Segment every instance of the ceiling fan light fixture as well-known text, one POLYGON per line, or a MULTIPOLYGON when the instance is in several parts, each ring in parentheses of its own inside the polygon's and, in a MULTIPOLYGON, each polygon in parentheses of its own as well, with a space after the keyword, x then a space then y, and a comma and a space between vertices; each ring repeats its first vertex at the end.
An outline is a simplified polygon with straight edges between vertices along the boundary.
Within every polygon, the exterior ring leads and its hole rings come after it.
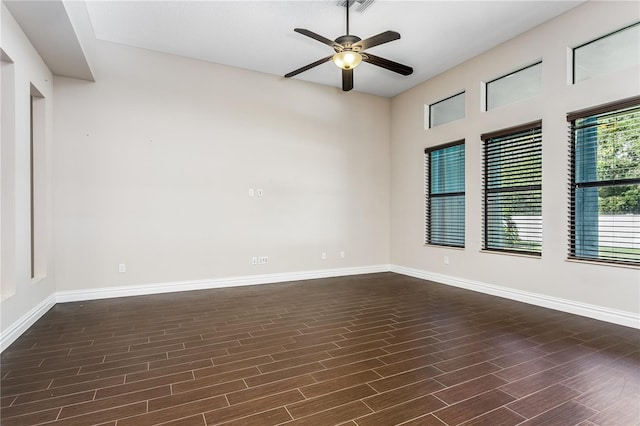
POLYGON ((303 72, 330 61, 342 70, 342 90, 346 92, 353 89, 353 68, 357 67, 363 61, 402 75, 409 75, 413 73, 413 69, 405 65, 367 53, 360 53, 367 49, 396 40, 400 39, 400 34, 394 31, 389 30, 363 40, 357 36, 349 34, 349 7, 353 1, 375 1, 373 0, 346 0, 344 4, 346 11, 346 34, 332 40, 303 28, 295 28, 294 31, 311 38, 331 47, 336 53, 318 60, 284 75, 285 78, 293 77, 303 72))
POLYGON ((362 61, 362 56, 358 52, 347 50, 340 52, 335 54, 332 59, 336 66, 342 69, 347 70, 352 69, 359 65, 362 61))

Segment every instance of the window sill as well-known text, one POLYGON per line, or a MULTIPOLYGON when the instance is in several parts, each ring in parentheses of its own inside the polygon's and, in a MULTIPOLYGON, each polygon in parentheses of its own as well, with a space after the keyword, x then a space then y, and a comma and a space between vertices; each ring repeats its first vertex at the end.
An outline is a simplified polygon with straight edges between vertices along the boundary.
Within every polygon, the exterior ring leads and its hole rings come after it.
POLYGON ((422 246, 430 248, 447 249, 451 250, 464 251, 465 249, 465 247, 460 247, 443 245, 433 244, 425 244, 422 246))
POLYGON ((601 266, 613 267, 630 269, 635 270, 640 270, 640 265, 625 264, 613 263, 597 260, 592 260, 576 259, 568 258, 564 260, 569 263, 575 263, 592 265, 601 266))
POLYGON ((480 253, 499 255, 502 255, 518 257, 541 260, 542 256, 540 255, 536 255, 521 253, 510 252, 506 251, 492 250, 483 250, 480 250, 480 253))

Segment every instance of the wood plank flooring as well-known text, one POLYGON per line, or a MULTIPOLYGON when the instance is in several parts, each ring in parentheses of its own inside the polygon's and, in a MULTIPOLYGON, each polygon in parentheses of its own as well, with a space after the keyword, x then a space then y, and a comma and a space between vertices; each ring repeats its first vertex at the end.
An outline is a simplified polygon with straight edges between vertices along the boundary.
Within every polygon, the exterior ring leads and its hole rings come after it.
POLYGON ((244 425, 378 426, 385 425, 534 425, 627 426, 640 425, 640 331, 390 273, 61 304, 56 305, 0 356, 0 422, 4 425, 244 425))

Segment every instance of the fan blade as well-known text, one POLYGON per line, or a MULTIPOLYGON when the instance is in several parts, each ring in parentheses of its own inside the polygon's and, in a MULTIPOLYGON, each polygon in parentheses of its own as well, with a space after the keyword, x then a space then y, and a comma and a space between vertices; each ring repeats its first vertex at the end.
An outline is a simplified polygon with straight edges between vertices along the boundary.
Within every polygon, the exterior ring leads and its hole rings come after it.
POLYGON ((342 90, 345 91, 349 91, 354 88, 353 87, 353 69, 343 69, 342 72, 342 90))
POLYGON ((307 36, 327 45, 342 52, 343 47, 339 44, 334 41, 324 37, 309 30, 299 28, 295 28, 294 31, 307 36))
POLYGON ((413 73, 413 68, 390 60, 366 53, 362 55, 362 60, 372 64, 389 70, 406 76, 413 73))
POLYGON ((326 57, 307 65, 289 73, 288 73, 283 77, 288 78, 289 78, 308 70, 324 63, 327 62, 332 59, 333 55, 326 57))
POLYGON ((353 45, 354 50, 362 51, 369 48, 395 40, 400 39, 400 33, 393 31, 387 31, 358 42, 353 45))

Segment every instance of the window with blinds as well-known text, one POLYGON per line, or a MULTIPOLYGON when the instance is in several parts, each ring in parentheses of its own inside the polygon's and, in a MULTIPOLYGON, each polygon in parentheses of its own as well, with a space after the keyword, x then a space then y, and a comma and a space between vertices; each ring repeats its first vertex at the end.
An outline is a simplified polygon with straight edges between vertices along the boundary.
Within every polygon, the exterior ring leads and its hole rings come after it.
POLYGON ((640 96, 622 101, 568 114, 567 118, 570 125, 571 162, 570 209, 570 258, 640 265, 640 96))
POLYGON ((464 140, 425 150, 426 206, 426 244, 456 247, 464 247, 465 243, 465 149, 464 140))
POLYGON ((484 194, 483 223, 483 249, 537 255, 541 255, 542 234, 542 143, 541 120, 520 126, 482 135, 484 156, 483 189, 484 194))

